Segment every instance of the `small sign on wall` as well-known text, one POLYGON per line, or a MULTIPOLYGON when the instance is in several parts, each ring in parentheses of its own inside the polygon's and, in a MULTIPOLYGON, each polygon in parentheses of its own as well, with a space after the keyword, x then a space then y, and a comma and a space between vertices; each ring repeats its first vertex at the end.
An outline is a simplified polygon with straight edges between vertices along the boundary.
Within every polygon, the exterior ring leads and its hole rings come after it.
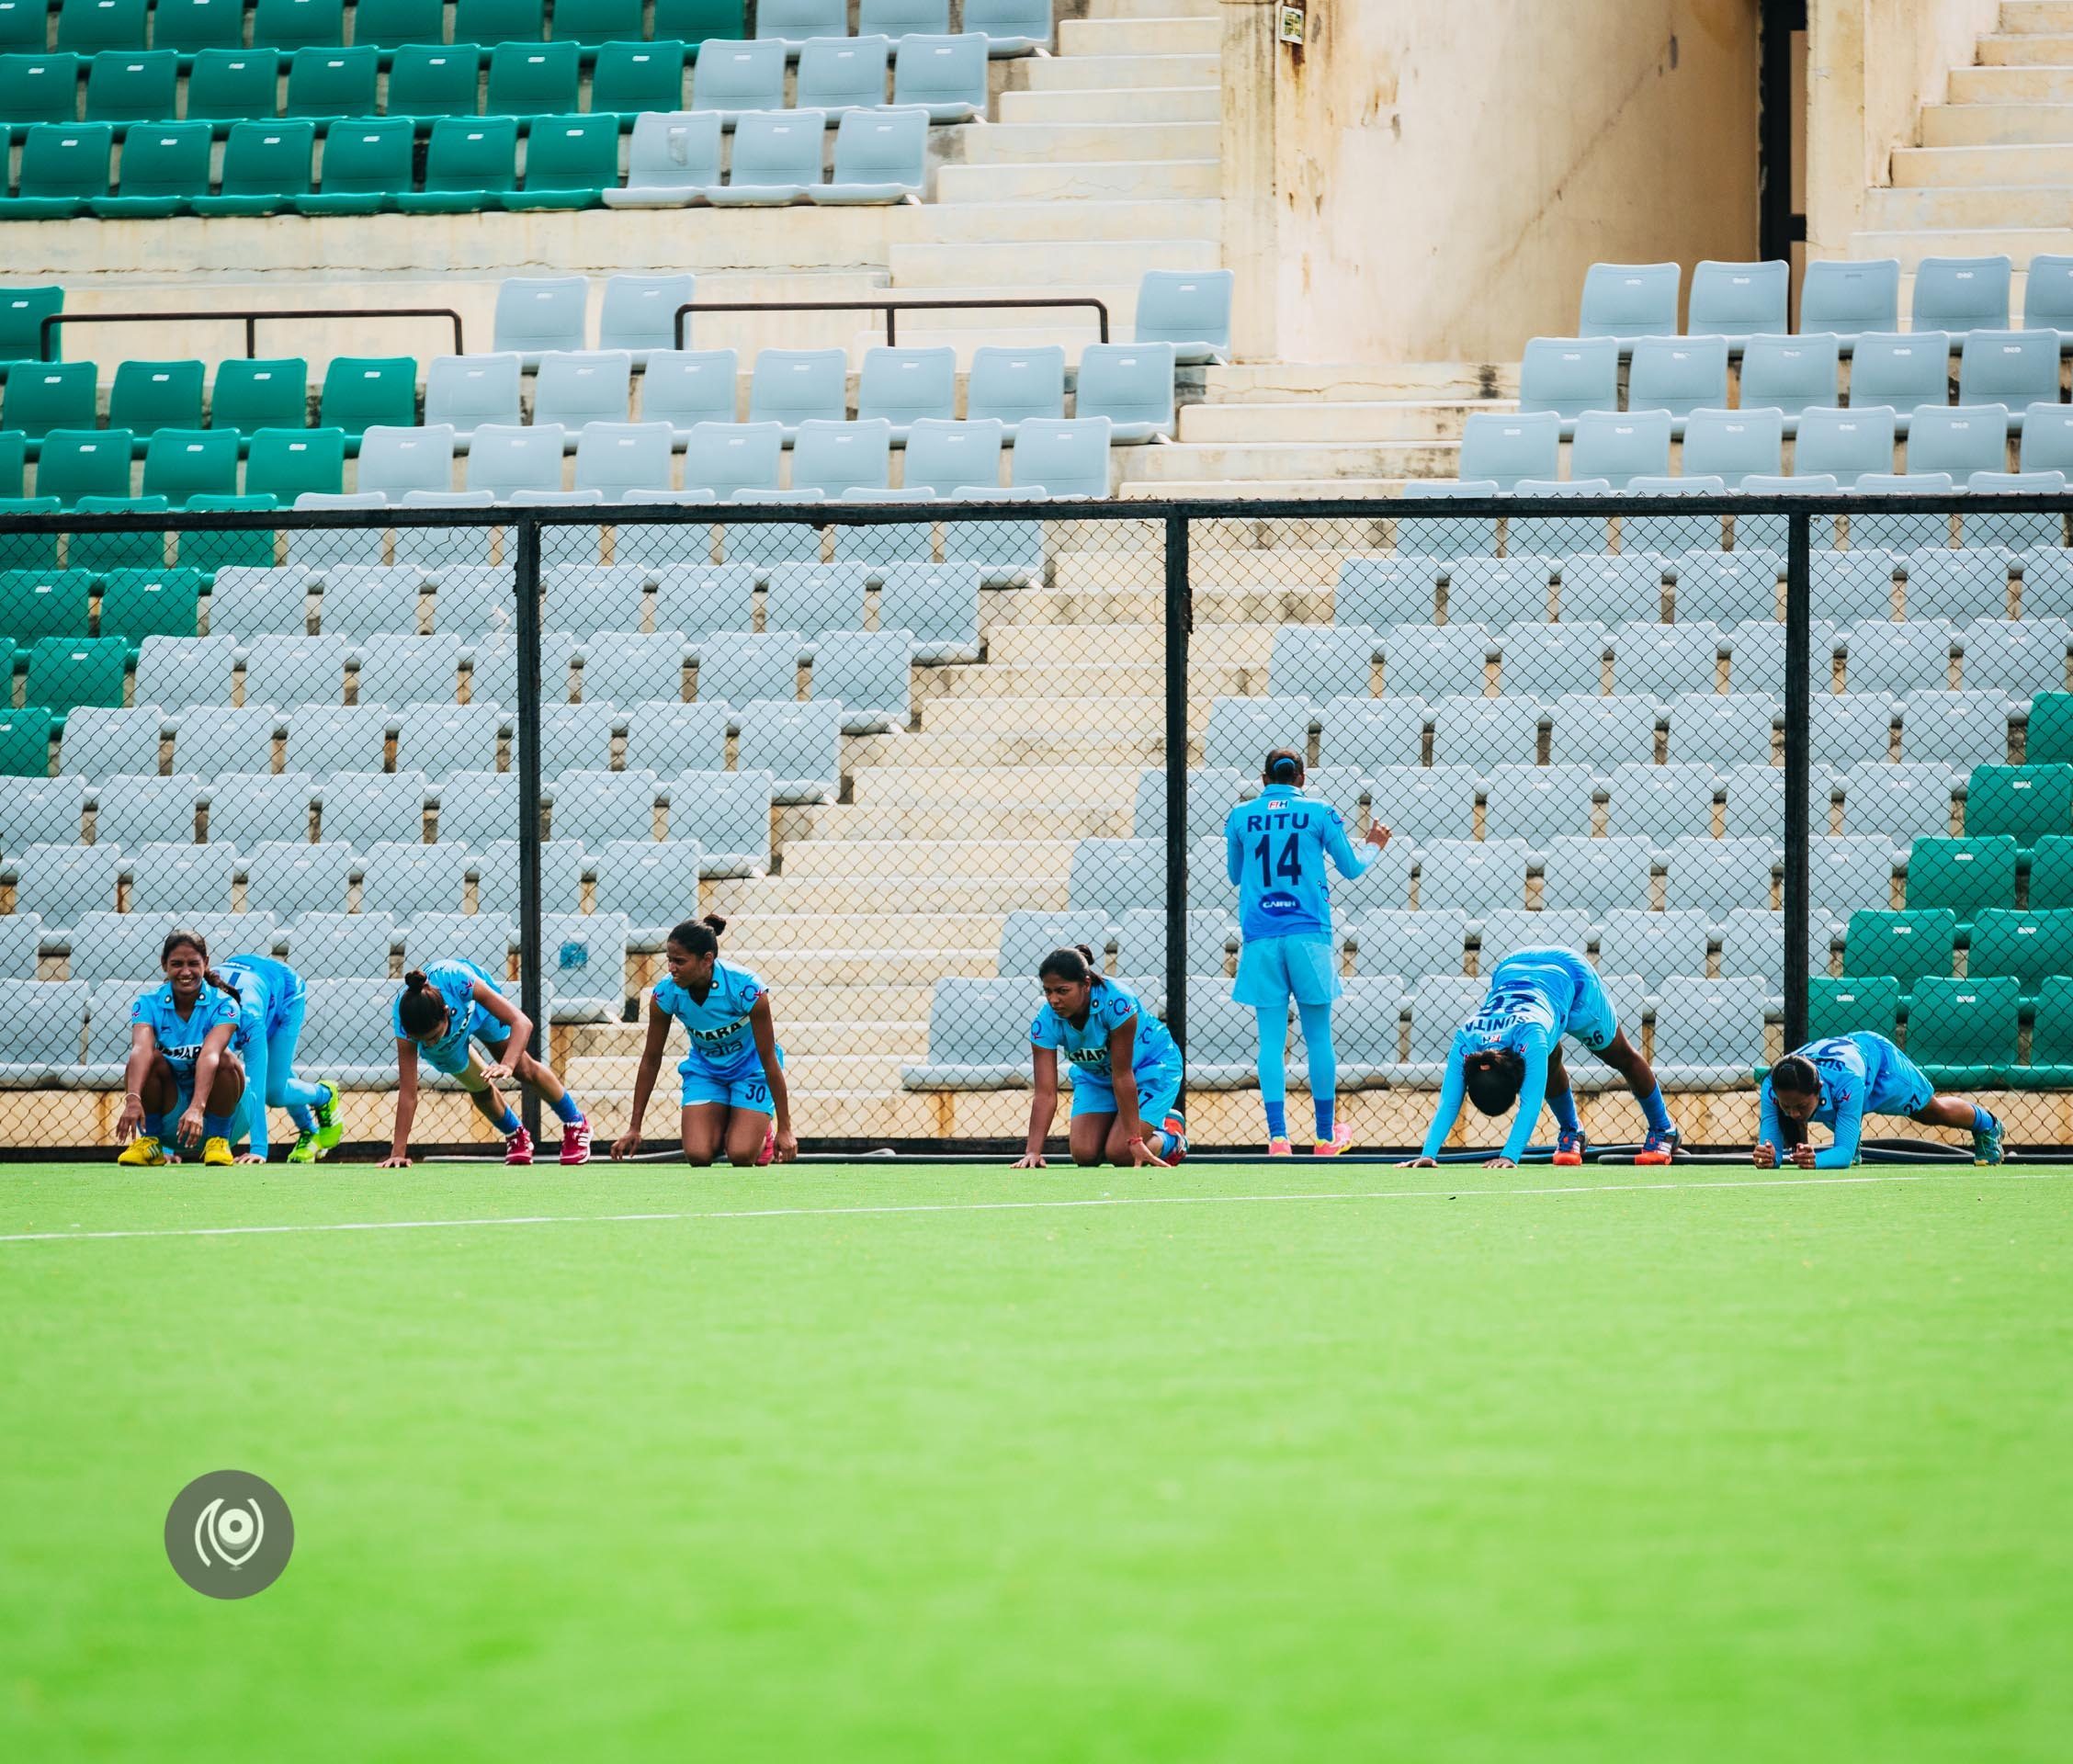
POLYGON ((1279 8, 1278 40, 1285 43, 1302 45, 1305 40, 1305 8, 1300 6, 1284 6, 1279 8))

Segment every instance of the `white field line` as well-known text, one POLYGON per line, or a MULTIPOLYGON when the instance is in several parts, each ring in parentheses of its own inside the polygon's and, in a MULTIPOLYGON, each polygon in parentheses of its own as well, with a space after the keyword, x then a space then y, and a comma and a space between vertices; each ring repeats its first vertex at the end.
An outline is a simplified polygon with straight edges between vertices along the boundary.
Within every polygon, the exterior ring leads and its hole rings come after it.
MULTIPOLYGON (((1210 1205, 1285 1204, 1411 1200, 1505 1199, 1728 1190, 1773 1190, 1922 1183, 1951 1179, 1931 1174, 1895 1173, 1542 1186, 1229 1194, 1151 1194, 1058 1199, 919 1203, 605 1214, 313 1223, 0 1234, 0 1244, 213 1238, 577 1225, 714 1221, 1210 1205)), ((1989 1178, 1975 1166, 1958 1172, 1977 1180, 2062 1180, 2073 1170, 2007 1171, 1989 1178)))

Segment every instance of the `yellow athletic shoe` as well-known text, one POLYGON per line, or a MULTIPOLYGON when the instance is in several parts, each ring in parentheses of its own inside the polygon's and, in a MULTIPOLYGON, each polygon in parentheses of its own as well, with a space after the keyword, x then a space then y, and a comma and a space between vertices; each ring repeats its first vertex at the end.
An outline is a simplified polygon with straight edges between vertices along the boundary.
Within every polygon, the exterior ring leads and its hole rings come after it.
POLYGON ((221 1166, 231 1166, 234 1161, 231 1147, 226 1137, 219 1135, 208 1138, 204 1143, 201 1160, 204 1165, 221 1166))
POLYGON ((119 1153, 116 1160, 119 1165, 136 1167, 154 1167, 168 1163, 160 1139, 154 1136, 139 1133, 119 1153))

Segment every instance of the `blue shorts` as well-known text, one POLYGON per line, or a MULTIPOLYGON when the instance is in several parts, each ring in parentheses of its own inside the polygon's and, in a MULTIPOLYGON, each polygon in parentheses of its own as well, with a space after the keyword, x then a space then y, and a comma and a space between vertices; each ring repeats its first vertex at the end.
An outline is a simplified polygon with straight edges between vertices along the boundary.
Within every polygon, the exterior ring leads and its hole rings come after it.
POLYGON ((1257 1008, 1285 1008, 1292 996, 1299 1005, 1328 1004, 1340 997, 1342 989, 1338 972, 1338 945, 1333 938, 1312 935, 1292 935, 1248 940, 1241 944, 1232 998, 1238 1003, 1257 1008))
MULTIPOLYGON (((1135 1074, 1138 1118, 1155 1127, 1169 1115, 1178 1111, 1183 1073, 1179 1068, 1161 1066, 1135 1074)), ((1074 1069, 1071 1118, 1096 1114, 1115 1114, 1118 1105, 1111 1080, 1092 1072, 1074 1069)))
MULTIPOLYGON (((169 1118, 169 1129, 176 1136, 179 1118, 194 1104, 194 1091, 190 1074, 186 1081, 177 1083, 176 1102, 169 1118)), ((248 1135, 247 1112, 251 1100, 251 1093, 248 1087, 230 1118, 231 1125, 228 1136, 233 1146, 248 1135)))
MULTIPOLYGON (((725 1065, 715 1065, 696 1055, 681 1064, 681 1107, 721 1105, 774 1116, 775 1105, 760 1057, 753 1047, 725 1065)), ((780 1070, 786 1063, 782 1047, 775 1049, 780 1070)))
MULTIPOLYGON (((474 1045, 478 1042, 490 1057, 491 1063, 502 1061, 508 1047, 508 1036, 493 1041, 480 1030, 469 1037, 436 1050, 419 1045, 420 1057, 435 1070, 451 1077, 459 1077, 467 1071, 472 1061, 474 1045)), ((496 1023, 483 1012, 482 1021, 486 1023, 496 1023)))
POLYGON ((1927 1105, 1936 1092, 1931 1080, 1906 1055, 1896 1047, 1886 1054, 1882 1068, 1870 1088, 1863 1113, 1912 1115, 1927 1105))
POLYGON ((1568 950, 1539 949, 1518 952, 1499 961, 1489 975, 1491 992, 1506 985, 1532 985, 1540 997, 1553 1002, 1547 984, 1534 984, 1535 977, 1558 971, 1573 993, 1567 1015, 1556 1027, 1557 1035, 1573 1038, 1592 1053, 1603 1053, 1621 1033, 1617 1015, 1598 974, 1588 962, 1568 950))

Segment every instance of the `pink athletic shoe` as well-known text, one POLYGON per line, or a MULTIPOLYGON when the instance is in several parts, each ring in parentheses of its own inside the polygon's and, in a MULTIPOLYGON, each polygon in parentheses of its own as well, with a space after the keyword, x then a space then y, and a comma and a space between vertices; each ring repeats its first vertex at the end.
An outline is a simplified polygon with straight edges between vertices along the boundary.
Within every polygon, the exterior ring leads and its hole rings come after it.
POLYGON ((560 1151, 560 1162, 565 1166, 582 1165, 590 1161, 592 1129, 586 1119, 571 1124, 564 1124, 560 1151))
POLYGON ((505 1162, 507 1166, 530 1166, 534 1160, 534 1143, 531 1136, 522 1125, 505 1139, 505 1162))
POLYGON ((1319 1141, 1314 1148, 1314 1156, 1320 1158, 1336 1157, 1351 1148, 1353 1136, 1349 1125, 1342 1121, 1336 1124, 1332 1138, 1329 1141, 1319 1141))

